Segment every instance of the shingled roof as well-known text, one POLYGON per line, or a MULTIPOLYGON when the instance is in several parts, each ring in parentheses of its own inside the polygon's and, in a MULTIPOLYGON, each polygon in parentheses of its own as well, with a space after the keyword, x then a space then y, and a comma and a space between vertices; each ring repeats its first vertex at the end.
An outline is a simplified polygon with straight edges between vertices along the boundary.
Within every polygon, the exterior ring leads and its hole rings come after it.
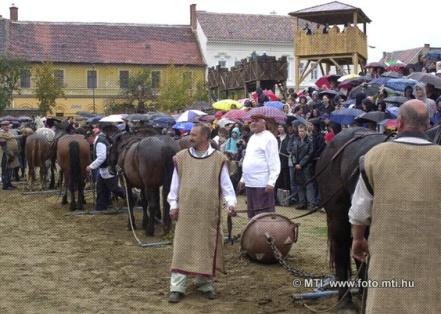
POLYGON ((398 51, 390 52, 386 52, 382 59, 381 58, 380 62, 386 62, 390 60, 399 60, 407 64, 415 63, 418 62, 418 56, 422 51, 425 47, 418 47, 420 48, 416 48, 398 51))
POLYGON ((333 24, 337 24, 352 23, 353 19, 353 12, 357 12, 358 19, 358 23, 363 23, 365 22, 370 23, 371 21, 361 9, 338 1, 331 2, 303 9, 293 12, 289 13, 289 15, 294 16, 308 20, 313 22, 322 24, 326 23, 333 24))
POLYGON ((214 13, 203 11, 197 11, 197 19, 208 40, 223 41, 248 41, 271 42, 293 42, 293 20, 289 16, 271 15, 240 14, 224 13, 214 13))
MULTIPOLYGON (((31 62, 38 62, 47 61, 65 63, 129 64, 165 65, 170 64, 204 66, 204 62, 195 36, 190 27, 191 26, 167 25, 89 23, 29 22, 4 20, 9 26, 9 31, 7 43, 7 53, 14 56, 21 57, 31 62)), ((2 37, 2 29, 0 26, 0 41, 5 41, 2 37)))

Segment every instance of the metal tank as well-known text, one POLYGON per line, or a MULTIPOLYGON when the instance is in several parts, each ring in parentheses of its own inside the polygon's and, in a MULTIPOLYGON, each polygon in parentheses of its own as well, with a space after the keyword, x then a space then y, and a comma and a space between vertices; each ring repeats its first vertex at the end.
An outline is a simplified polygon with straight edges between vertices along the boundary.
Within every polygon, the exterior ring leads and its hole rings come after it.
POLYGON ((275 258, 271 248, 266 239, 270 236, 274 241, 275 245, 284 258, 287 255, 291 248, 293 243, 297 242, 298 232, 298 225, 287 218, 286 217, 276 213, 263 213, 253 217, 246 226, 241 238, 241 251, 251 258, 253 260, 263 263, 268 264, 277 262, 277 259, 275 258))

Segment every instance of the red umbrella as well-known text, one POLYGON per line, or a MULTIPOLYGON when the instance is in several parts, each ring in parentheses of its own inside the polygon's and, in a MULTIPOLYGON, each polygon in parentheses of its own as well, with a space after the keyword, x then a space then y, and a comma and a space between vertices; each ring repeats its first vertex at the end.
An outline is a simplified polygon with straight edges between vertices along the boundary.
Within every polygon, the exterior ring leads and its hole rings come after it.
POLYGON ((318 79, 315 83, 316 86, 320 88, 321 88, 324 86, 326 86, 326 88, 330 88, 331 87, 330 82, 333 81, 337 81, 340 76, 336 75, 326 75, 328 76, 323 76, 318 79))
MULTIPOLYGON (((271 100, 279 100, 279 98, 270 90, 266 89, 262 91, 264 92, 263 93, 271 100)), ((257 100, 257 93, 256 91, 251 94, 251 95, 254 100, 257 100)))
POLYGON ((247 112, 246 110, 233 109, 229 111, 222 117, 229 119, 236 120, 244 120, 242 119, 246 116, 247 112))
POLYGON ((399 72, 401 70, 406 68, 406 64, 402 63, 397 63, 386 67, 387 72, 388 71, 392 71, 399 72))
POLYGON ((258 107, 254 108, 247 112, 248 113, 244 116, 244 120, 251 120, 252 117, 256 115, 260 115, 265 117, 266 118, 270 118, 274 119, 277 123, 284 123, 287 117, 285 113, 282 111, 278 109, 271 107, 265 106, 261 106, 263 107, 258 107))

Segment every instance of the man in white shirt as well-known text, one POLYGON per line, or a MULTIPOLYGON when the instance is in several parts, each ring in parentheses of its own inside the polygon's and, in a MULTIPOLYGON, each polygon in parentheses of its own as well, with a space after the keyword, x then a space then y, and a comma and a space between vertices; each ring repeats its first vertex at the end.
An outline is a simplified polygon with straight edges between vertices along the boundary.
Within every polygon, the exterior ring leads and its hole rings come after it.
POLYGON ((110 136, 116 131, 116 127, 111 124, 101 124, 101 133, 95 138, 93 146, 93 162, 85 168, 88 172, 92 172, 92 170, 99 169, 96 180, 97 197, 95 210, 98 211, 106 210, 110 202, 111 194, 112 193, 122 198, 125 198, 125 194, 122 188, 118 184, 118 178, 110 172, 110 166, 108 160, 108 156, 110 149, 110 136))
POLYGON ((265 117, 261 115, 251 116, 252 120, 250 126, 251 131, 253 134, 248 142, 242 167, 242 177, 240 181, 239 189, 246 188, 248 218, 251 218, 258 214, 265 212, 274 212, 275 208, 274 187, 280 172, 281 167, 278 150, 278 145, 276 137, 266 129, 266 124, 265 117))

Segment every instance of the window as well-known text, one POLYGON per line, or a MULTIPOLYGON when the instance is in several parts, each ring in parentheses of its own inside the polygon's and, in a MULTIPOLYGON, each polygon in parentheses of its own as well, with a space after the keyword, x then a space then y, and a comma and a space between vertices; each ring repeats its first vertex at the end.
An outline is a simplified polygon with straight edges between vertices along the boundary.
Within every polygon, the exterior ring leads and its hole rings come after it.
POLYGON ((318 78, 317 67, 315 68, 311 71, 311 79, 316 79, 318 78))
POLYGON ((64 87, 64 71, 62 70, 55 70, 54 73, 54 77, 56 81, 57 86, 60 87, 64 87))
POLYGON ((20 75, 20 87, 23 88, 30 88, 31 83, 30 79, 31 75, 31 71, 28 69, 24 70, 23 70, 20 75))
POLYGON ((183 72, 183 82, 186 89, 192 89, 192 72, 186 71, 188 72, 183 72))
POLYGON ((97 74, 96 70, 88 70, 87 73, 87 88, 93 88, 91 89, 97 88, 97 74))
POLYGON ((151 75, 152 77, 152 87, 153 89, 157 89, 160 88, 160 78, 161 74, 160 71, 152 71, 151 75))
POLYGON ((220 60, 219 62, 218 60, 218 65, 221 67, 226 67, 226 61, 224 60, 220 60))
POLYGON ((129 82, 129 71, 125 70, 122 71, 121 70, 119 76, 120 88, 128 88, 129 82))

